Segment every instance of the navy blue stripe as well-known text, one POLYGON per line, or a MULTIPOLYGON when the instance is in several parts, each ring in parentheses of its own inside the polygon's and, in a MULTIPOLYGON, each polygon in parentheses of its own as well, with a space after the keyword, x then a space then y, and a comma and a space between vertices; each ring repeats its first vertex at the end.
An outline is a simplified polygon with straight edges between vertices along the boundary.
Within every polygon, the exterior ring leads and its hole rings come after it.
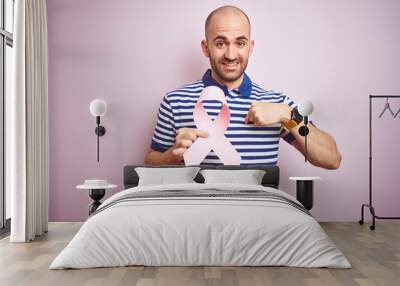
POLYGON ((224 135, 228 138, 274 138, 279 137, 279 133, 275 134, 226 134, 224 135))
POLYGON ((280 131, 281 127, 260 127, 256 126, 242 127, 231 127, 229 126, 227 130, 230 131, 236 131, 240 130, 245 131, 280 131))
MULTIPOLYGON (((275 166, 277 163, 277 161, 273 162, 267 163, 257 163, 257 166, 261 166, 259 165, 266 166, 275 166)), ((251 166, 256 164, 254 163, 242 163, 239 165, 244 166, 251 166)), ((222 165, 222 164, 223 163, 219 164, 222 165)))
POLYGON ((218 163, 208 162, 204 164, 216 166, 223 165, 222 163, 218 163))
POLYGON ((170 103, 195 103, 197 102, 197 98, 192 100, 187 99, 183 99, 179 98, 180 99, 170 99, 170 103))
POLYGON ((195 124, 194 123, 193 121, 192 124, 190 124, 183 126, 182 126, 177 129, 184 128, 197 128, 195 124))
MULTIPOLYGON (((265 156, 241 156, 241 159, 244 160, 257 160, 268 159, 272 159, 277 158, 277 155, 267 155, 265 156)), ((215 159, 219 159, 219 157, 215 155, 207 155, 206 159, 215 160, 215 159)))
MULTIPOLYGON (((265 163, 242 163, 239 165, 244 166, 255 166, 253 165, 262 166, 275 166, 277 162, 276 160, 275 162, 265 163)), ((217 166, 223 165, 223 163, 206 162, 202 164, 217 166)))
POLYGON ((232 106, 228 108, 231 110, 244 111, 248 111, 250 107, 251 104, 247 104, 249 105, 245 107, 234 107, 232 106))
POLYGON ((240 145, 263 145, 261 146, 270 145, 275 145, 279 143, 279 138, 277 141, 265 142, 259 141, 261 142, 251 142, 245 141, 235 142, 231 142, 231 144, 235 146, 240 145))
POLYGON ((169 147, 169 146, 162 144, 159 143, 153 140, 152 139, 151 145, 151 149, 153 149, 153 150, 162 152, 168 149, 169 147))
POLYGON ((265 148, 255 149, 241 148, 237 148, 235 149, 239 152, 260 152, 258 153, 265 152, 271 152, 278 151, 279 147, 274 147, 276 148, 265 148))
POLYGON ((171 140, 159 137, 156 132, 155 134, 154 132, 153 137, 163 142, 174 144, 175 142, 174 138, 173 140, 171 140))

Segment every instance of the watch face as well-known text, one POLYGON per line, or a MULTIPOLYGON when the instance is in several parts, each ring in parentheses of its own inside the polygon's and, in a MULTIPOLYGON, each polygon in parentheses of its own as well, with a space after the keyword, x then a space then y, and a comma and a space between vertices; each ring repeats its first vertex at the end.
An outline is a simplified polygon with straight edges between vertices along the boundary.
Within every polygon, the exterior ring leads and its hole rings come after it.
POLYGON ((303 116, 301 115, 300 114, 298 111, 297 107, 293 109, 292 112, 292 119, 299 123, 302 121, 303 121, 303 116))

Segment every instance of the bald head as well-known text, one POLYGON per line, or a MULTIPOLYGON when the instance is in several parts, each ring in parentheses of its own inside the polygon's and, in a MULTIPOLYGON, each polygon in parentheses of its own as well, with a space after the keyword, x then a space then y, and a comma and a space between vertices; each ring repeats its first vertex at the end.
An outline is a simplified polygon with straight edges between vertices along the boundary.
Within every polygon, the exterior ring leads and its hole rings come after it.
POLYGON ((210 27, 214 25, 216 21, 218 22, 222 20, 228 20, 233 18, 244 21, 248 27, 248 31, 250 36, 251 24, 250 26, 250 21, 248 17, 245 12, 238 8, 237 7, 228 5, 229 6, 223 6, 216 9, 211 12, 208 16, 205 23, 205 32, 206 38, 208 38, 207 36, 209 32, 210 27))
POLYGON ((252 52, 254 46, 254 42, 250 37, 250 22, 248 16, 239 8, 232 6, 223 6, 211 12, 206 21, 205 28, 205 38, 201 42, 201 46, 204 54, 210 61, 212 78, 231 89, 239 86, 243 79, 243 75, 248 63, 248 60, 252 52))

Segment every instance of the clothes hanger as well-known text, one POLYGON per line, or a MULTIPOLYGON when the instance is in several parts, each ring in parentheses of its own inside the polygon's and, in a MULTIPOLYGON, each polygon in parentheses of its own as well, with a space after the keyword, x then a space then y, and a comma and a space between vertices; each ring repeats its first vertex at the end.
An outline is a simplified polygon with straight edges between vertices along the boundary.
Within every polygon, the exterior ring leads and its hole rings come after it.
MULTIPOLYGON (((386 111, 388 109, 392 116, 395 117, 394 112, 392 111, 389 103, 388 98, 387 99, 386 97, 387 101, 385 105, 384 109, 379 116, 380 119, 386 111)), ((397 116, 398 111, 396 114, 397 116)))
MULTIPOLYGON (((399 115, 400 113, 400 107, 399 109, 394 116, 394 118, 396 118, 398 114, 399 115)), ((399 116, 399 117, 400 117, 400 116, 399 116)))

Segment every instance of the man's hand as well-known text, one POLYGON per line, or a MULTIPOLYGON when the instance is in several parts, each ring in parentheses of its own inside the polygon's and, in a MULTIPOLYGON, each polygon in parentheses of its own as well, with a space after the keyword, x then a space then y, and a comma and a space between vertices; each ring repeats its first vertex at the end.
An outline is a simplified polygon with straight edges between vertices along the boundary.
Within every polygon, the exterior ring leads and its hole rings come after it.
POLYGON ((245 124, 253 123, 257 126, 261 126, 273 124, 278 123, 282 123, 290 119, 291 115, 291 108, 286 104, 279 103, 259 102, 253 102, 245 119, 245 124))
POLYGON ((206 138, 209 136, 207 132, 198 129, 192 128, 182 128, 178 130, 177 135, 175 139, 175 144, 167 150, 163 152, 157 151, 151 149, 147 154, 145 159, 145 163, 151 165, 161 165, 182 164, 183 154, 195 141, 199 137, 206 138))
POLYGON ((178 130, 174 146, 172 148, 172 153, 173 155, 182 157, 184 152, 193 144, 198 137, 206 138, 209 136, 207 132, 198 129, 192 128, 182 128, 178 130))

